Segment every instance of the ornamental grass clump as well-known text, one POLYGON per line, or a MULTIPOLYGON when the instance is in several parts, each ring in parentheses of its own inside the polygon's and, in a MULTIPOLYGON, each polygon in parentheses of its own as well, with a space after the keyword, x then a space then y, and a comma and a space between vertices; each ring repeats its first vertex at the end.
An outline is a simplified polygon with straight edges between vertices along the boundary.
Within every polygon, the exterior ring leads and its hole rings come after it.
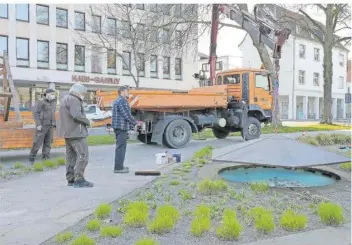
POLYGON ((163 234, 168 232, 173 228, 180 217, 179 210, 178 212, 177 208, 171 205, 165 205, 158 207, 156 211, 156 215, 154 219, 150 222, 148 226, 148 230, 153 233, 159 234, 163 234))
POLYGON ((336 226, 340 225, 344 222, 344 218, 343 211, 341 206, 330 202, 324 202, 326 203, 321 203, 319 204, 317 212, 321 220, 325 225, 336 226))
POLYGON ((269 183, 265 182, 254 182, 250 183, 250 186, 251 190, 257 194, 261 193, 265 193, 268 192, 269 188, 270 188, 269 183))
POLYGON ((56 162, 58 166, 62 166, 66 164, 65 158, 58 158, 57 157, 56 162))
POLYGON ((305 229, 307 225, 308 218, 307 217, 303 215, 299 215, 295 212, 292 210, 288 210, 281 216, 280 221, 280 226, 285 230, 294 232, 296 231, 300 231, 305 229))
POLYGON ((33 171, 36 172, 40 172, 44 171, 44 166, 40 163, 34 163, 32 169, 33 167, 33 171))
POLYGON ((128 204, 124 218, 124 223, 129 226, 136 227, 141 227, 145 225, 146 224, 149 217, 149 208, 147 203, 143 201, 137 201, 129 204, 128 204))
POLYGON ((43 163, 43 165, 47 168, 56 168, 57 166, 56 162, 55 162, 51 160, 45 160, 43 163))
POLYGON ((211 180, 206 179, 201 181, 198 184, 198 191, 204 194, 210 195, 219 193, 220 192, 228 189, 228 185, 222 180, 211 181, 211 180))
POLYGON ((109 217, 111 213, 112 208, 109 204, 105 203, 103 203, 99 205, 95 210, 95 217, 99 219, 105 219, 109 217))
POLYGON ((238 239, 243 228, 237 219, 237 215, 235 210, 227 209, 225 209, 224 212, 222 220, 222 225, 217 228, 216 232, 218 237, 227 240, 236 240, 238 239))
POLYGON ((151 238, 143 238, 139 240, 134 244, 137 245, 160 245, 159 242, 151 238))
POLYGON ((271 211, 269 210, 267 210, 262 207, 256 207, 249 210, 248 214, 254 221, 255 225, 255 229, 264 233, 267 234, 273 231, 275 227, 274 218, 271 211))
POLYGON ((196 208, 194 215, 195 216, 191 224, 191 232, 193 235, 198 237, 201 236, 210 229, 211 225, 211 217, 210 208, 207 206, 202 204, 196 208))
POLYGON ((72 245, 94 245, 96 244, 94 240, 86 235, 87 234, 82 234, 82 235, 74 240, 71 244, 72 245))
POLYGON ((69 232, 60 233, 56 235, 56 242, 60 244, 66 243, 66 242, 70 241, 73 237, 72 233, 68 231, 69 232))
POLYGON ((111 237, 115 238, 121 236, 122 232, 122 230, 120 226, 105 226, 100 229, 100 236, 105 237, 111 237))
POLYGON ((87 230, 92 231, 96 231, 100 229, 101 224, 100 220, 96 219, 92 219, 94 220, 90 220, 87 224, 86 226, 87 230))

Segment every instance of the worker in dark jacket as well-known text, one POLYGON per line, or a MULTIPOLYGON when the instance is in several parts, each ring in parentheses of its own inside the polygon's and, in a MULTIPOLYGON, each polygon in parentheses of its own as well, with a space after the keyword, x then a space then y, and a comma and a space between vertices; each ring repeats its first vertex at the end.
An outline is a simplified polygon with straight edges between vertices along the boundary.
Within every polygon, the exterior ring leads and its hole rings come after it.
POLYGON ((112 127, 114 130, 116 136, 116 140, 115 159, 114 173, 129 173, 129 168, 124 166, 124 162, 127 144, 128 131, 134 129, 137 123, 131 114, 131 109, 128 103, 128 86, 121 86, 118 91, 118 97, 116 101, 114 101, 112 109, 112 127))
POLYGON ((56 107, 57 104, 55 94, 55 90, 48 88, 45 92, 43 98, 37 102, 37 104, 33 112, 33 116, 35 123, 36 128, 35 135, 33 139, 33 143, 32 148, 30 152, 29 159, 30 163, 33 164, 36 158, 36 156, 40 148, 42 147, 42 156, 43 160, 51 159, 50 158, 51 145, 53 140, 53 130, 56 125, 56 121, 55 117, 56 107))
POLYGON ((86 181, 84 177, 84 173, 89 159, 88 145, 87 141, 88 133, 87 126, 89 126, 90 122, 86 117, 83 105, 83 100, 87 90, 85 86, 79 83, 75 83, 71 88, 68 95, 63 98, 60 103, 59 115, 57 131, 57 136, 65 138, 66 152, 66 177, 69 186, 80 187, 93 187, 93 183, 86 181))

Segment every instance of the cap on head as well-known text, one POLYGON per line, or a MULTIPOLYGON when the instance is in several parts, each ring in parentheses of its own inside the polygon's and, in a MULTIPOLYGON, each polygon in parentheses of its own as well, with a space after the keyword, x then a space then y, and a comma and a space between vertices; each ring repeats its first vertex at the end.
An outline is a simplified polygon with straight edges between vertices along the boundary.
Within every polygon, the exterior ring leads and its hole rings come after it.
POLYGON ((56 91, 54 89, 50 88, 46 89, 46 91, 44 93, 45 95, 50 93, 54 93, 56 91))

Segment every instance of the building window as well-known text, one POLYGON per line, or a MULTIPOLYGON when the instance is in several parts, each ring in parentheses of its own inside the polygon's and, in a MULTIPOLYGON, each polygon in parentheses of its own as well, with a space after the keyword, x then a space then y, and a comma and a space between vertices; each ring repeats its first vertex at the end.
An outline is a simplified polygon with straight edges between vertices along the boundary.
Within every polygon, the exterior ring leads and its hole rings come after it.
POLYGON ((174 15, 177 16, 181 16, 182 9, 182 5, 181 4, 178 4, 174 5, 174 15))
POLYGON ((36 18, 37 24, 49 25, 49 6, 41 5, 37 4, 36 7, 36 18))
POLYGON ((75 45, 75 71, 81 72, 85 72, 85 47, 80 45, 75 45))
POLYGON ((37 41, 37 67, 40 68, 48 69, 49 67, 49 42, 47 41, 37 41))
POLYGON ((75 10, 75 29, 78 30, 85 31, 85 13, 77 12, 75 10))
POLYGON ((202 71, 209 71, 209 70, 208 67, 209 69, 209 64, 207 63, 203 63, 202 66, 202 71))
POLYGON ((172 6, 169 4, 163 4, 162 9, 163 14, 166 15, 170 15, 171 9, 170 7, 172 6))
POLYGON ((16 4, 16 20, 22 21, 29 22, 29 4, 16 4))
POLYGON ((163 60, 163 78, 169 79, 170 77, 170 57, 164 57, 163 60))
POLYGON ((181 31, 175 31, 176 47, 180 48, 181 46, 182 48, 182 42, 183 44, 182 39, 182 35, 181 31))
POLYGON ((343 67, 344 65, 344 54, 339 54, 339 65, 343 67))
POLYGON ((107 54, 108 62, 107 60, 108 66, 108 74, 116 74, 116 51, 112 49, 110 49, 107 54))
POLYGON ((320 61, 320 49, 318 48, 314 48, 314 60, 316 61, 320 61))
POLYGON ((152 31, 150 33, 150 41, 153 42, 158 42, 158 38, 159 34, 157 27, 152 27, 152 31))
POLYGON ((300 44, 299 47, 299 57, 301 58, 305 58, 305 57, 306 53, 305 55, 306 47, 306 46, 302 44, 300 44))
POLYGON ((348 87, 348 94, 352 93, 351 92, 350 87, 348 87))
POLYGON ((92 15, 93 24, 92 28, 92 32, 97 33, 101 33, 101 16, 96 15, 92 15))
POLYGON ((150 4, 149 7, 150 11, 156 13, 157 13, 159 8, 158 5, 159 4, 150 4))
POLYGON ((319 73, 313 73, 313 85, 316 86, 320 86, 319 77, 320 79, 319 73))
POLYGON ((126 51, 123 51, 122 57, 123 59, 122 64, 123 62, 123 70, 128 71, 131 69, 131 53, 126 51))
POLYGON ((8 17, 8 4, 0 4, 0 18, 4 18, 7 19, 8 17))
POLYGON ((145 36, 144 33, 145 35, 145 25, 143 24, 139 24, 141 23, 137 24, 136 29, 136 35, 137 39, 142 40, 144 40, 145 36))
POLYGON ((339 77, 339 84, 338 88, 340 89, 344 89, 344 85, 345 81, 344 82, 344 77, 340 76, 339 77))
POLYGON ((216 70, 222 70, 223 68, 223 62, 221 61, 217 62, 216 63, 216 70))
POLYGON ((136 4, 136 8, 142 10, 146 9, 145 8, 144 4, 136 4))
POLYGON ((0 35, 0 57, 3 57, 3 52, 5 52, 3 51, 8 52, 8 37, 3 35, 0 35))
POLYGON ((16 61, 17 66, 28 67, 29 67, 29 39, 25 38, 16 38, 16 57, 17 63, 16 61))
POLYGON ((305 85, 305 71, 301 70, 299 70, 299 84, 303 85, 304 83, 305 85))
POLYGON ((175 58, 175 77, 177 80, 181 80, 182 78, 182 59, 180 58, 175 58))
POLYGON ((127 21, 121 21, 121 32, 123 33, 121 33, 124 38, 129 38, 131 33, 131 27, 129 22, 127 21))
POLYGON ((138 53, 137 56, 138 56, 137 61, 137 68, 139 72, 139 76, 142 77, 146 76, 145 75, 145 55, 142 53, 138 53))
POLYGON ((101 58, 101 52, 100 48, 96 47, 93 47, 91 51, 91 72, 94 73, 102 73, 101 58))
POLYGON ((151 55, 150 60, 150 74, 151 72, 150 76, 153 78, 157 78, 158 76, 158 66, 157 55, 151 55))
POLYGON ((68 28, 68 11, 66 9, 56 8, 56 25, 57 27, 68 28))
POLYGON ((64 43, 57 43, 56 46, 56 65, 58 70, 67 70, 68 68, 68 45, 64 43))
POLYGON ((162 39, 164 44, 166 44, 170 43, 170 30, 168 29, 163 29, 162 32, 162 39))
POLYGON ((116 34, 117 24, 116 19, 112 18, 107 18, 107 33, 112 36, 115 36, 116 34))

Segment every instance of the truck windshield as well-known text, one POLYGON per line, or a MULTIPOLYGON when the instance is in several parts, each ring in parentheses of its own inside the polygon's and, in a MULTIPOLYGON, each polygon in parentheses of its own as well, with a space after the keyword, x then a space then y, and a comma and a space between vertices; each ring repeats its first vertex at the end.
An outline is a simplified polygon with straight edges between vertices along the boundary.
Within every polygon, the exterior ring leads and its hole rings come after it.
POLYGON ((89 107, 85 107, 85 113, 90 114, 96 113, 96 107, 94 106, 87 106, 89 107))
POLYGON ((256 73, 255 76, 256 89, 257 88, 262 88, 267 91, 270 91, 271 87, 270 84, 270 80, 269 75, 260 73, 256 73))

